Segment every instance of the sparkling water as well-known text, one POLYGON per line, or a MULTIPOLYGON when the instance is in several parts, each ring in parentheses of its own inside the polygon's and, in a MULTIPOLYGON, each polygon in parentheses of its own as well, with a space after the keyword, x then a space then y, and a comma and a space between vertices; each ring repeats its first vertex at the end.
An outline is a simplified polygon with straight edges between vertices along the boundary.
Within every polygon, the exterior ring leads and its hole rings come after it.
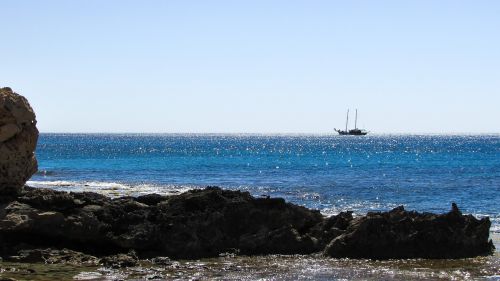
POLYGON ((153 192, 171 194, 209 185, 217 185, 225 188, 246 190, 256 196, 284 197, 288 201, 320 210, 326 214, 333 214, 350 209, 359 215, 371 210, 387 210, 402 204, 408 209, 420 211, 445 212, 449 210, 452 202, 456 202, 463 212, 483 216, 490 216, 493 222, 493 230, 499 231, 500 197, 500 135, 382 135, 362 136, 310 135, 249 135, 143 134, 41 134, 36 152, 39 162, 39 171, 28 184, 72 191, 84 190, 101 192, 111 196, 136 195, 153 192))
POLYGON ((166 267, 143 266, 119 271, 108 269, 78 266, 6 264, 0 262, 0 266, 19 269, 6 277, 31 279, 35 276, 22 268, 36 268, 38 280, 53 280, 57 279, 84 280, 138 279, 162 276, 168 279, 183 279, 198 278, 232 280, 500 280, 500 191, 500 135, 371 135, 363 137, 327 135, 204 135, 80 134, 41 134, 38 145, 39 171, 27 184, 37 187, 47 187, 68 191, 93 191, 112 196, 130 195, 134 196, 146 193, 176 194, 191 189, 212 185, 248 191, 255 196, 283 197, 294 203, 321 210, 326 216, 350 209, 360 215, 372 210, 387 210, 403 204, 407 209, 442 213, 449 210, 452 202, 456 202, 464 213, 490 217, 493 223, 490 235, 498 249, 492 256, 453 260, 395 260, 383 261, 332 259, 319 255, 297 256, 225 257, 195 261, 177 261, 166 267))

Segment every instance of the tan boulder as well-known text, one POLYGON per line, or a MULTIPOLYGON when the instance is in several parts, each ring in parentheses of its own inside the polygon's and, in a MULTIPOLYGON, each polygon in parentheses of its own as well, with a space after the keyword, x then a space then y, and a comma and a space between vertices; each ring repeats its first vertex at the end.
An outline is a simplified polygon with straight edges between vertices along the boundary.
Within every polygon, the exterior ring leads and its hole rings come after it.
POLYGON ((3 142, 11 138, 17 134, 21 131, 21 128, 15 124, 9 123, 11 124, 6 124, 0 127, 0 142, 3 142))
POLYGON ((20 191, 26 182, 37 170, 37 161, 34 153, 38 137, 38 131, 36 127, 36 116, 27 99, 7 88, 0 88, 0 194, 4 195, 7 194, 20 191))

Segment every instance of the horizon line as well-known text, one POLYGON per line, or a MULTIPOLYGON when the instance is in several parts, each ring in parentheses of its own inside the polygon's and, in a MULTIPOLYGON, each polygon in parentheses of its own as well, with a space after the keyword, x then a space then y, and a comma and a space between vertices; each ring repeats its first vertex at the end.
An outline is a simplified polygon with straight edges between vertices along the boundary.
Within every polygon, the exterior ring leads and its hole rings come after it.
MULTIPOLYGON (((52 131, 40 131, 39 134, 76 134, 74 135, 83 134, 111 134, 122 135, 126 134, 139 135, 332 135, 336 136, 339 135, 335 132, 107 132, 103 131, 85 132, 74 132, 52 131)), ((369 132, 369 136, 372 135, 500 135, 500 132, 369 132)))

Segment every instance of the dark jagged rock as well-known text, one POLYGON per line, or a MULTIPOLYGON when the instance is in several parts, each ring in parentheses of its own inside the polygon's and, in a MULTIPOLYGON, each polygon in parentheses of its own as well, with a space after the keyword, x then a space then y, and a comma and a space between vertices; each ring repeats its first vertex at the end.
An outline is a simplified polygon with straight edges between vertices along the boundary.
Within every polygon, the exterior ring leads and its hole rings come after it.
POLYGON ((113 268, 119 268, 130 267, 138 265, 139 261, 136 255, 132 252, 133 253, 123 254, 118 254, 105 257, 100 260, 100 263, 105 266, 113 268))
POLYGON ((27 189, 12 201, 0 206, 0 240, 5 252, 14 249, 14 245, 22 243, 38 247, 68 248, 96 255, 106 255, 126 252, 132 249, 144 257, 167 256, 174 258, 192 258, 216 256, 221 253, 237 249, 243 254, 263 254, 274 253, 289 254, 298 253, 305 254, 318 251, 314 237, 310 237, 309 230, 323 220, 322 214, 288 203, 278 198, 254 198, 247 192, 231 191, 210 187, 204 190, 195 190, 169 197, 152 196, 135 198, 131 197, 112 199, 92 193, 68 193, 45 189, 27 189))
POLYGON ((389 212, 381 213, 369 213, 365 216, 352 220, 344 233, 332 240, 325 250, 326 254, 332 257, 367 258, 378 259, 403 258, 462 258, 488 254, 492 252, 494 248, 492 241, 488 241, 490 222, 487 217, 479 220, 471 215, 463 216, 454 202, 450 213, 439 215, 425 213, 409 212, 404 210, 403 206, 398 207, 389 212))
POLYGON ((164 266, 171 265, 173 262, 170 258, 166 257, 157 257, 150 259, 150 263, 156 265, 162 265, 164 266))
POLYGON ((134 250, 140 258, 168 257, 173 258, 188 258, 215 257, 223 253, 237 253, 247 255, 270 254, 306 254, 323 251, 327 255, 335 257, 384 258, 411 258, 415 257, 446 258, 466 257, 491 254, 493 247, 488 238, 490 222, 487 218, 478 220, 472 216, 464 216, 456 208, 448 214, 440 215, 407 212, 401 207, 385 213, 370 213, 363 217, 353 218, 351 211, 327 218, 323 217, 319 212, 289 203, 280 198, 255 198, 246 192, 223 190, 216 187, 209 187, 203 190, 194 190, 174 196, 149 195, 137 197, 125 197, 113 199, 93 193, 68 193, 45 189, 25 188, 23 192, 0 204, 0 254, 4 257, 20 256, 20 250, 51 248, 55 250, 68 249, 95 256, 118 255, 101 262, 111 266, 130 265, 129 258, 120 255, 134 250))
POLYGON ((49 249, 34 249, 20 250, 17 255, 5 257, 7 261, 16 262, 41 263, 51 264, 55 264, 92 265, 99 265, 99 259, 93 256, 88 255, 78 252, 66 249, 56 250, 48 248, 49 249))

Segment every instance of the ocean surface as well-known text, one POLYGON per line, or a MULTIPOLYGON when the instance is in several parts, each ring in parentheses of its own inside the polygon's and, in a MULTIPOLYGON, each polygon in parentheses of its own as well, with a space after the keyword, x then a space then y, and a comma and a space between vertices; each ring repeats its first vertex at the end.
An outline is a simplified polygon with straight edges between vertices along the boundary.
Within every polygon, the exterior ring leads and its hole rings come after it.
MULTIPOLYGON (((444 213, 450 210, 452 202, 456 202, 462 211, 481 217, 489 216, 492 221, 492 238, 500 232, 500 135, 369 135, 364 137, 328 135, 257 135, 159 134, 41 134, 36 152, 39 163, 39 172, 27 183, 32 186, 69 191, 96 191, 110 196, 135 195, 154 192, 166 194, 174 194, 191 189, 214 185, 225 188, 245 190, 256 196, 284 197, 288 201, 319 210, 327 216, 350 209, 356 214, 364 214, 369 211, 378 210, 386 211, 400 205, 410 210, 444 213)), ((489 276, 490 280, 500 280, 498 251, 495 256, 486 259, 488 271, 471 276, 489 276)), ((362 279, 388 279, 387 266, 378 267, 382 271, 374 275, 360 275, 362 279)), ((439 272, 444 272, 444 279, 459 276, 453 267, 449 272, 441 268, 436 276, 431 268, 427 277, 440 277, 439 272)), ((344 278, 337 271, 324 278, 344 278)), ((400 274, 401 263, 394 272, 400 274)), ((299 276, 288 272, 284 276, 299 276)), ((351 267, 360 271, 355 263, 351 267)), ((291 262, 285 258, 284 264, 291 262)))

